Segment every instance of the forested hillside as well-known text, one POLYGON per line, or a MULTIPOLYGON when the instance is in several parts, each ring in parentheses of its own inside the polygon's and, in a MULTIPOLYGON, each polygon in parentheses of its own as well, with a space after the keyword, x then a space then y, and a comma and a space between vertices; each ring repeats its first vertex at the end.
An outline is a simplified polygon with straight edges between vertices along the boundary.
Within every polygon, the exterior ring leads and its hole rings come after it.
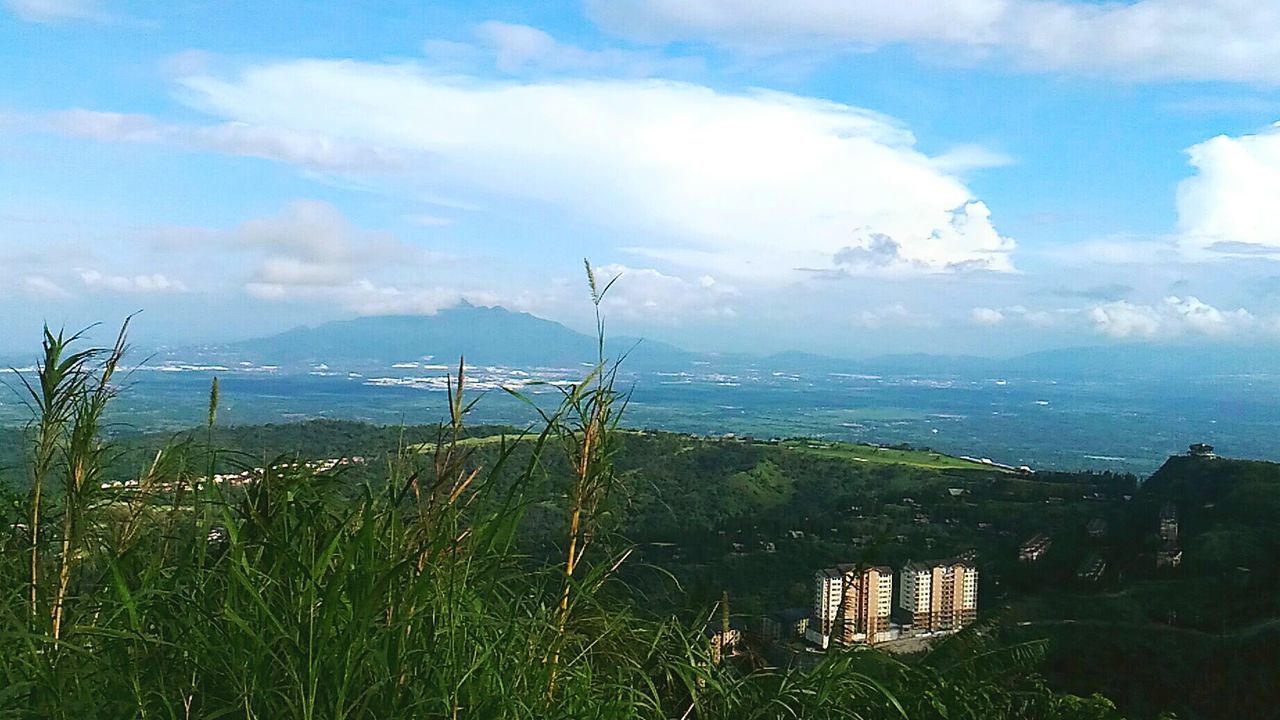
MULTIPOLYGON (((1109 473, 1018 473, 922 450, 842 444, 800 439, 784 441, 699 437, 665 432, 614 430, 610 460, 617 483, 597 510, 594 552, 632 556, 616 570, 616 580, 646 600, 632 611, 648 619, 706 614, 728 593, 734 619, 750 628, 755 618, 782 608, 807 606, 813 570, 839 561, 900 565, 908 560, 975 552, 983 577, 979 607, 995 620, 991 636, 1011 645, 1048 639, 1046 672, 1056 687, 1082 695, 1099 688, 1139 718, 1172 708, 1192 717, 1256 716, 1273 699, 1261 677, 1280 664, 1272 649, 1277 632, 1277 572, 1267 560, 1278 550, 1268 528, 1280 518, 1272 489, 1280 483, 1280 465, 1177 456, 1147 481, 1109 473), (1175 572, 1154 568, 1155 524, 1161 508, 1172 501, 1180 509, 1185 564, 1175 572), (1018 545, 1036 532, 1054 538, 1052 551, 1034 566, 1017 562, 1018 545), (1075 571, 1093 555, 1106 559, 1109 568, 1098 583, 1081 582, 1075 571), (1165 658, 1118 672, 1135 653, 1165 658), (1097 518, 1106 522, 1106 537, 1089 537, 1084 527, 1097 518), (1243 683, 1257 690, 1221 699, 1227 689, 1243 683)), ((363 487, 386 492, 390 480, 410 466, 430 468, 442 438, 453 443, 449 426, 384 427, 333 420, 261 426, 217 427, 167 435, 115 434, 108 478, 128 478, 144 471, 162 448, 185 447, 190 458, 208 458, 219 473, 305 460, 360 456, 364 462, 343 467, 328 485, 332 497, 357 502, 363 487)), ((465 449, 465 467, 492 475, 493 488, 519 488, 523 499, 516 544, 530 561, 554 563, 565 551, 574 483, 571 457, 539 443, 540 433, 497 426, 459 429, 455 446, 465 449)), ((25 483, 29 434, 10 430, 0 435, 11 486, 25 483)), ((187 471, 203 472, 200 459, 187 471)))

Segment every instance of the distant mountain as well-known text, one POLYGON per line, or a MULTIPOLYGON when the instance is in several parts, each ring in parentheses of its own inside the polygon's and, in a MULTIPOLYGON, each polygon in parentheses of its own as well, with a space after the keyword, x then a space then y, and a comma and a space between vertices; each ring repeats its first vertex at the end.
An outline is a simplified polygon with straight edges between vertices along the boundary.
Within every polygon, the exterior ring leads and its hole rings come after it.
MULTIPOLYGON (((1072 379, 1200 379, 1227 374, 1266 374, 1280 376, 1280 355, 1271 348, 1221 344, 1195 346, 1131 344, 1047 350, 1009 358, 994 358, 913 353, 850 359, 793 351, 759 357, 738 353, 696 353, 654 340, 619 337, 610 338, 607 349, 610 358, 626 354, 625 368, 636 371, 685 370, 694 362, 718 371, 735 372, 751 368, 807 374, 841 373, 932 377, 1072 379)), ((285 366, 327 363, 335 367, 384 367, 392 363, 421 361, 429 355, 434 363, 451 364, 463 355, 472 364, 529 367, 567 367, 595 361, 597 350, 596 339, 553 321, 497 307, 483 307, 464 303, 431 315, 365 317, 296 328, 277 335, 240 342, 222 348, 234 358, 285 366)))
MULTIPOLYGON (((569 367, 592 362, 597 358, 597 339, 552 321, 498 307, 483 307, 464 303, 431 315, 376 316, 329 322, 315 327, 299 327, 273 336, 238 342, 229 347, 230 352, 266 363, 287 365, 328 363, 359 366, 418 361, 430 356, 435 363, 450 364, 465 356, 467 363, 485 365, 569 367)), ((639 365, 686 363, 689 354, 665 343, 617 337, 608 346, 611 355, 629 351, 628 363, 639 365)))

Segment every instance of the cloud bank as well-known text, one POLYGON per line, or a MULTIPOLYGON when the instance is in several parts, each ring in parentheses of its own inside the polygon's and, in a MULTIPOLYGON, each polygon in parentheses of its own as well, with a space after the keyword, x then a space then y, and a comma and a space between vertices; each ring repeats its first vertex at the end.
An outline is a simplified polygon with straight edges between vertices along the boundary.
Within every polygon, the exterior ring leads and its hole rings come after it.
POLYGON ((606 29, 634 39, 654 42, 709 40, 754 53, 824 47, 864 50, 892 44, 913 44, 937 56, 968 61, 1005 58, 1024 70, 1099 74, 1134 80, 1224 80, 1274 85, 1280 82, 1280 10, 1268 0, 1146 0, 1102 3, 1079 0, 808 0, 587 0, 588 13, 606 29))
POLYGON ((872 244, 876 236, 892 237, 898 251, 887 267, 899 271, 943 272, 963 267, 1010 271, 1013 242, 997 233, 986 206, 945 166, 955 158, 934 159, 915 149, 912 135, 892 120, 861 108, 777 92, 724 93, 690 83, 650 80, 577 80, 504 82, 436 75, 417 66, 304 60, 253 67, 235 78, 192 77, 182 83, 193 105, 227 120, 279 134, 323 137, 364 147, 388 148, 429 158, 424 180, 445 192, 520 199, 552 205, 644 241, 631 247, 634 253, 723 274, 776 277, 798 267, 832 267, 837 252, 872 244))
POLYGON ((167 144, 194 150, 263 158, 366 180, 368 187, 396 172, 395 191, 446 199, 446 204, 481 208, 513 201, 545 205, 615 232, 618 246, 633 254, 685 267, 685 274, 787 280, 800 268, 893 274, 945 273, 963 270, 1011 271, 1014 242, 998 233, 986 204, 976 198, 956 172, 1006 162, 1007 158, 971 145, 934 158, 919 151, 910 132, 890 118, 853 106, 767 90, 731 94, 695 84, 676 81, 551 79, 503 82, 434 73, 420 65, 301 60, 255 66, 234 77, 194 76, 182 81, 182 99, 219 120, 207 125, 165 123, 148 116, 78 109, 49 115, 44 123, 56 132, 100 141, 167 144))

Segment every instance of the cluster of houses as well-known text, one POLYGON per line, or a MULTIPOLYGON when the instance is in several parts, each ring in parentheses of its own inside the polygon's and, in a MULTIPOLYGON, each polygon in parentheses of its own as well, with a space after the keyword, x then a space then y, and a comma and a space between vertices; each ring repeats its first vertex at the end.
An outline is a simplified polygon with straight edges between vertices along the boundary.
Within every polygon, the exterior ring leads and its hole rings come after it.
MULTIPOLYGON (((1176 568, 1180 566, 1183 555, 1179 541, 1179 524, 1177 508, 1173 502, 1166 502, 1159 511, 1158 532, 1160 547, 1156 553, 1155 562, 1156 568, 1176 568)), ((1019 561, 1027 563, 1039 562, 1053 544, 1051 537, 1043 533, 1037 533, 1023 542, 1019 549, 1019 561)), ((1107 563, 1100 553, 1094 552, 1085 557, 1077 569, 1076 578, 1090 583, 1099 581, 1106 571, 1107 563)), ((1092 538, 1101 538, 1107 534, 1107 524, 1100 518, 1095 518, 1086 525, 1086 534, 1092 538)))
MULTIPOLYGON (((327 472, 343 466, 362 464, 366 461, 361 455, 348 458, 338 458, 304 462, 284 463, 273 465, 272 469, 277 472, 303 469, 315 472, 327 472)), ((214 485, 233 488, 243 487, 261 479, 265 472, 265 468, 253 468, 234 473, 215 473, 210 479, 214 485)), ((161 482, 149 487, 168 493, 203 488, 205 484, 203 478, 190 482, 181 480, 161 482)), ((129 480, 105 482, 100 485, 102 490, 138 490, 141 486, 139 479, 127 479, 129 480)))

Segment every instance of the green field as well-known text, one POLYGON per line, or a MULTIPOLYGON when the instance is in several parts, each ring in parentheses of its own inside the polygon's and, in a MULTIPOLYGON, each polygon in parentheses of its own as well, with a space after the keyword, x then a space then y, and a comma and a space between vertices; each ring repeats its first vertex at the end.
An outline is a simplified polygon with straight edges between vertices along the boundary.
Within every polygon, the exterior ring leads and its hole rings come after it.
POLYGON ((989 472, 1012 472, 994 466, 926 450, 902 449, 861 444, 830 442, 819 442, 807 440, 784 441, 783 446, 793 451, 825 457, 871 463, 903 465, 934 470, 979 470, 989 472))

